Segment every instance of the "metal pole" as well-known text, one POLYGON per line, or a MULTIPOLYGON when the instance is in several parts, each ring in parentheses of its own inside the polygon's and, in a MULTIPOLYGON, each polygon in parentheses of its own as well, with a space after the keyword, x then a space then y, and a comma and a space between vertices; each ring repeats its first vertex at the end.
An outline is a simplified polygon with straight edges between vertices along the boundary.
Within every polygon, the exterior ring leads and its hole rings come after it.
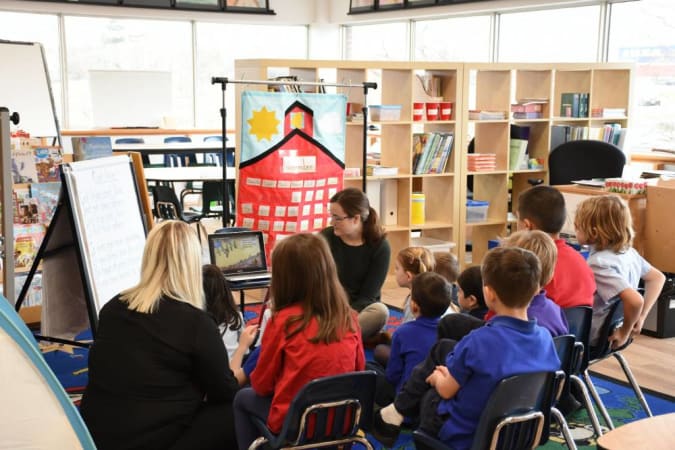
MULTIPOLYGON (((14 255, 13 210, 12 192, 13 188, 11 147, 9 122, 10 116, 8 108, 4 107, 0 107, 0 168, 2 179, 1 209, 2 217, 2 242, 0 242, 2 263, 2 271, 3 293, 6 298, 14 305, 16 297, 15 292, 15 283, 14 274, 15 268, 14 255)), ((18 115, 15 113, 11 118, 14 123, 18 125, 18 115)))

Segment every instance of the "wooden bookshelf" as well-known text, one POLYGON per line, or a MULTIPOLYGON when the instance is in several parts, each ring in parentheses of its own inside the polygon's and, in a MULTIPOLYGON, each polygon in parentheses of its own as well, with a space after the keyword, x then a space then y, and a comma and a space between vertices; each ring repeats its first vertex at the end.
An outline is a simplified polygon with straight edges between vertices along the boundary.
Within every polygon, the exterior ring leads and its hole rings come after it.
MULTIPOLYGON (((512 214, 517 210, 517 196, 530 186, 528 178, 548 179, 547 161, 551 143, 551 126, 562 124, 590 127, 610 122, 628 126, 632 69, 631 64, 583 64, 477 63, 331 61, 258 59, 235 61, 235 79, 263 80, 276 76, 295 75, 304 81, 351 82, 376 81, 379 89, 369 91, 368 106, 383 104, 401 105, 401 120, 369 123, 378 126, 382 165, 399 167, 397 176, 367 178, 394 180, 398 190, 397 221, 386 225, 393 254, 410 245, 412 233, 458 244, 454 250, 462 266, 480 263, 487 249, 488 240, 507 235, 515 225, 512 214), (414 175, 412 169, 412 136, 420 132, 454 132, 453 151, 443 174, 414 175), (419 77, 432 76, 441 82, 437 98, 454 104, 451 120, 413 121, 412 102, 427 102, 434 99, 422 88, 419 77), (530 127, 528 157, 541 159, 542 168, 509 170, 509 145, 511 124, 530 127), (590 94, 588 117, 560 117, 561 93, 586 92, 590 94), (473 176, 474 199, 491 201, 486 220, 478 223, 466 223, 467 176, 473 176), (547 99, 541 119, 513 119, 509 106, 522 98, 547 99), (485 172, 468 172, 467 147, 474 136, 476 153, 496 153, 496 169, 485 172), (412 225, 411 220, 411 201, 413 192, 424 192, 426 205, 425 225, 412 225), (589 115, 593 108, 626 108, 627 116, 620 118, 594 118, 589 115), (469 120, 469 110, 504 111, 504 120, 469 120), (466 242, 472 242, 471 252, 466 250, 466 242)), ((363 124, 347 122, 345 167, 361 167, 363 124)), ((348 102, 364 103, 363 89, 327 88, 327 92, 345 93, 348 102)), ((361 187, 361 177, 345 178, 345 186, 361 187)), ((237 85, 237 101, 243 89, 265 89, 265 87, 237 85)), ((240 107, 237 103, 237 130, 240 129, 240 107)))

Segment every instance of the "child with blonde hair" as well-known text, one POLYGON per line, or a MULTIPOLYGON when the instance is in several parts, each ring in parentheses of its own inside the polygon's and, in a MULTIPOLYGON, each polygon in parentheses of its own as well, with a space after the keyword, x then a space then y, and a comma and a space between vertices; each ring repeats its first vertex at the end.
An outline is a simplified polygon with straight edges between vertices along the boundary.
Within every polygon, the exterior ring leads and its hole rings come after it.
POLYGON ((613 332, 609 339, 609 344, 613 350, 626 344, 631 336, 640 333, 645 319, 658 297, 665 281, 665 275, 649 264, 632 246, 634 234, 630 210, 624 201, 618 195, 602 195, 590 197, 580 203, 577 209, 574 223, 577 240, 582 244, 587 244, 591 246, 588 262, 594 274, 596 285, 593 307, 593 315, 590 340, 591 346, 605 346, 605 342, 599 342, 599 331, 608 314, 609 307, 620 298, 623 302, 623 324, 613 332), (644 280, 645 293, 643 297, 637 290, 640 279, 644 280))
MULTIPOLYGON (((434 255, 426 247, 412 247, 408 247, 399 251, 396 257, 394 271, 397 284, 401 287, 412 288, 412 282, 416 275, 435 270, 436 262, 434 255)), ((408 293, 404 303, 404 314, 402 324, 416 319, 411 310, 410 303, 410 293, 408 293)))

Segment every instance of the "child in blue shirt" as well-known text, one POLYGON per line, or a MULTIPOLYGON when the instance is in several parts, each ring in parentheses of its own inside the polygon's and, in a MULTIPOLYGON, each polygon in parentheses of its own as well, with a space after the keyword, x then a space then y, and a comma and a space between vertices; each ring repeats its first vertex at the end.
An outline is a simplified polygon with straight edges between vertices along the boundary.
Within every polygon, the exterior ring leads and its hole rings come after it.
POLYGON ((424 272, 414 277, 411 290, 410 307, 415 320, 403 324, 397 328, 392 337, 391 353, 386 369, 386 379, 398 392, 408 378, 413 368, 418 364, 422 362, 437 339, 437 328, 440 317, 446 311, 450 304, 452 296, 452 289, 450 284, 440 275, 434 272, 424 272))
MULTIPOLYGON (((442 338, 430 352, 434 355, 437 347, 445 346, 446 355, 445 364, 439 364, 428 374, 426 381, 431 388, 417 394, 417 406, 408 401, 407 409, 419 408, 420 428, 428 433, 438 437, 456 450, 469 449, 481 414, 492 392, 499 381, 512 375, 542 371, 554 371, 559 369, 560 363, 550 333, 527 318, 527 309, 534 294, 539 291, 541 280, 541 265, 536 255, 526 249, 498 247, 487 252, 481 268, 486 305, 497 314, 486 325, 474 330, 458 342, 442 338)), ((393 444, 397 438, 395 431, 401 424, 406 410, 399 411, 398 395, 396 402, 384 408, 375 416, 373 434, 386 445, 393 444)), ((427 364, 416 367, 415 371, 427 364)))

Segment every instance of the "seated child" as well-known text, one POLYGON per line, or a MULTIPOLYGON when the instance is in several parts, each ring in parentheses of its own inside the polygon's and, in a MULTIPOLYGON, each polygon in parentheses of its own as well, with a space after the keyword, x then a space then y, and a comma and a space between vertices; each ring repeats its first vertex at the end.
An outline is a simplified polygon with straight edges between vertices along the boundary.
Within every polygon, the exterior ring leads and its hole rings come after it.
POLYGON ((207 312, 213 316, 217 323, 230 360, 231 361, 238 346, 244 323, 243 317, 235 303, 232 293, 222 272, 216 265, 207 264, 202 267, 203 280, 202 280, 207 312))
MULTIPOLYGON (((413 280, 415 276, 428 271, 434 270, 436 263, 434 256, 426 247, 409 247, 399 251, 396 257, 394 269, 395 276, 398 286, 411 289, 413 280)), ((410 293, 405 300, 403 308, 404 312, 402 324, 416 319, 411 310, 410 303, 410 293)))
POLYGON ((594 297, 590 343, 592 347, 603 346, 607 343, 599 342, 600 329, 607 316, 610 305, 620 298, 623 302, 623 324, 613 332, 609 340, 612 349, 623 347, 632 335, 639 334, 647 315, 659 296, 665 280, 665 275, 649 264, 632 246, 634 234, 630 211, 627 205, 618 195, 591 196, 579 204, 576 212, 574 224, 578 242, 591 245, 588 262, 593 272, 597 288, 594 297), (643 297, 637 290, 640 279, 644 280, 645 293, 643 297))
MULTIPOLYGON (((420 428, 442 440, 456 450, 469 449, 481 415, 490 395, 500 380, 513 375, 541 371, 556 371, 560 364, 550 333, 527 318, 527 309, 532 298, 540 288, 541 276, 541 265, 536 255, 525 249, 499 247, 489 251, 483 260, 482 273, 486 305, 497 314, 486 325, 475 330, 458 342, 442 339, 438 344, 445 343, 446 357, 444 363, 438 365, 425 375, 429 388, 406 406, 409 410, 399 410, 398 395, 395 403, 384 408, 375 415, 373 435, 385 445, 394 444, 404 415, 418 407, 420 418, 420 428)), ((425 363, 415 368, 429 367, 425 363)), ((404 391, 408 389, 407 382, 404 391)))
POLYGON ((459 312, 457 293, 457 288, 456 284, 459 273, 459 265, 457 259, 452 253, 445 251, 438 252, 434 252, 433 255, 436 263, 433 271, 443 276, 452 286, 452 302, 449 309, 446 312, 446 314, 459 312))
POLYGON ((581 254, 560 237, 560 233, 565 223, 567 215, 564 198, 561 192, 554 187, 543 185, 539 185, 522 192, 518 198, 518 230, 539 230, 548 234, 554 241, 557 248, 557 258, 552 278, 544 287, 548 297, 562 308, 566 308, 578 306, 591 306, 593 302, 593 294, 595 290, 595 282, 592 271, 581 254))
MULTIPOLYGON (((500 246, 505 247, 517 247, 532 251, 540 259, 541 273, 540 286, 546 285, 553 273, 556 261, 557 251, 556 245, 550 236, 543 232, 536 230, 531 231, 523 230, 514 233, 501 241, 500 246)), ((548 330, 554 336, 568 334, 568 324, 563 311, 559 306, 547 298, 545 290, 540 289, 537 295, 535 295, 527 309, 528 320, 536 320, 537 324, 548 330)), ((458 315, 442 317, 439 327, 444 329, 445 336, 455 340, 459 340, 473 329, 481 326, 482 322, 474 317, 468 317, 463 314, 458 315)))
POLYGON ((380 404, 387 404, 393 401, 394 394, 400 390, 415 366, 423 361, 436 340, 437 328, 440 317, 447 309, 451 300, 451 285, 441 276, 433 272, 420 273, 413 279, 410 304, 412 313, 417 319, 400 325, 393 334, 390 358, 386 367, 386 379, 393 389, 389 398, 380 404))
POLYGON ((457 279, 458 291, 458 301, 462 312, 482 320, 488 310, 484 298, 480 266, 473 266, 464 270, 457 279))

